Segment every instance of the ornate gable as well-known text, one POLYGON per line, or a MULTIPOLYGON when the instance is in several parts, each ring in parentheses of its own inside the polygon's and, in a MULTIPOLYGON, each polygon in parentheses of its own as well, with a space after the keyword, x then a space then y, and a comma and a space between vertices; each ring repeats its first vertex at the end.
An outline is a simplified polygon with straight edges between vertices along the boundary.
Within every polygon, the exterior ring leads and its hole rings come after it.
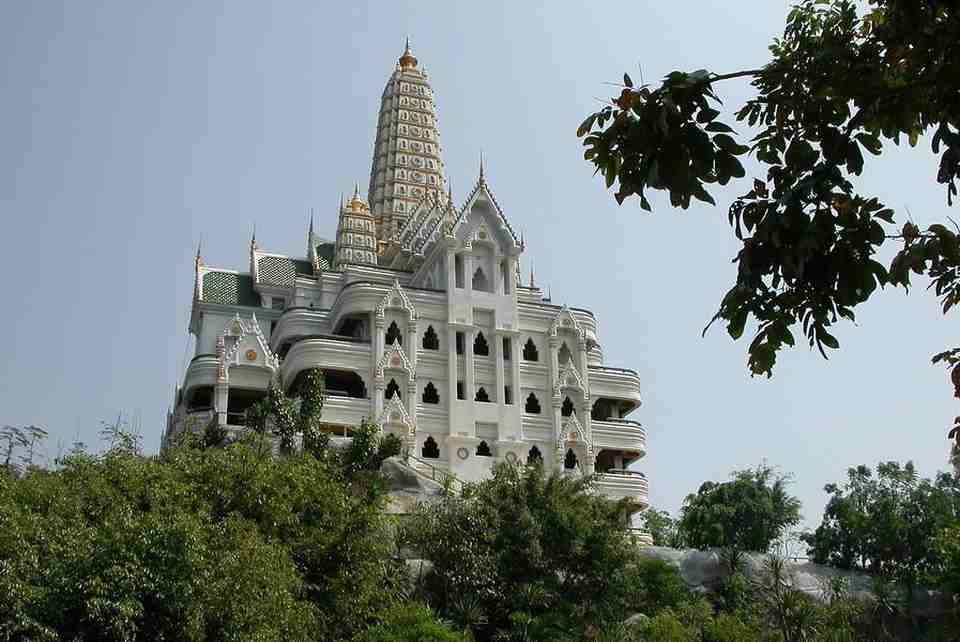
POLYGON ((581 376, 572 363, 567 363, 559 372, 554 386, 553 393, 553 397, 560 397, 562 389, 575 389, 581 392, 585 400, 589 398, 589 392, 584 384, 581 376))
POLYGON ((395 278, 392 288, 385 294, 376 307, 376 314, 377 318, 384 319, 386 308, 402 309, 407 312, 410 321, 416 321, 417 317, 417 313, 415 308, 406 293, 400 285, 399 280, 395 278))
POLYGON ((402 424, 407 428, 408 434, 412 435, 415 431, 415 427, 413 421, 399 397, 399 395, 395 395, 387 401, 376 423, 382 428, 387 425, 394 424, 402 424))
POLYGON ((241 365, 267 368, 275 373, 279 368, 279 358, 272 352, 259 324, 255 314, 248 320, 241 319, 238 313, 226 325, 218 341, 218 355, 220 359, 220 371, 225 379, 229 376, 229 368, 241 365))
MULTIPOLYGON (((472 236, 463 235, 461 231, 463 227, 470 218, 470 214, 474 209, 476 205, 485 203, 489 205, 489 209, 494 215, 492 219, 495 228, 504 235, 515 248, 520 248, 520 242, 495 198, 485 180, 481 177, 458 214, 452 227, 451 234, 468 241, 472 240, 472 236)), ((477 232, 474 228, 469 232, 477 232)))
POLYGON ((568 329, 576 333, 580 341, 585 341, 585 332, 567 306, 565 305, 553 319, 549 328, 549 335, 556 337, 560 329, 568 329))
POLYGON ((415 379, 415 372, 411 363, 402 348, 397 344, 387 346, 377 365, 375 373, 376 378, 383 379, 385 370, 400 370, 406 372, 411 381, 415 379))
POLYGON ((561 428, 561 434, 557 437, 556 447, 559 451, 570 445, 582 444, 589 456, 593 454, 594 448, 592 441, 587 438, 585 431, 575 414, 572 414, 563 421, 561 428))

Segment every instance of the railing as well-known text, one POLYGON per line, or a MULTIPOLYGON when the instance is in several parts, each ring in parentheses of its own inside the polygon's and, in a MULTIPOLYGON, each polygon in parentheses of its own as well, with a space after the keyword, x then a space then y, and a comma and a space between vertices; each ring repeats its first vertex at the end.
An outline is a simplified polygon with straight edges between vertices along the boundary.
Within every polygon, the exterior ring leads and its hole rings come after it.
POLYGON ((405 463, 412 469, 421 475, 437 483, 455 490, 458 495, 462 493, 464 484, 456 475, 448 471, 441 470, 425 460, 414 455, 407 449, 403 454, 405 463))

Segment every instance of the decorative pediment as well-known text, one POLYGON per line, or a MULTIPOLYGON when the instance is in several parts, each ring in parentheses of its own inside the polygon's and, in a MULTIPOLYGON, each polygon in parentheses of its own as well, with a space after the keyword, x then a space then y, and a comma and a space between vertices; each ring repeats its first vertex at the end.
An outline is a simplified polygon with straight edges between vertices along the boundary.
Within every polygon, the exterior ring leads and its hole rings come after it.
POLYGON ((566 448, 575 445, 581 445, 588 454, 592 454, 594 449, 592 441, 588 439, 585 431, 578 419, 575 413, 565 418, 561 426, 561 432, 557 439, 556 446, 558 450, 566 448))
POLYGON ((549 335, 556 337, 561 330, 569 330, 575 333, 581 342, 585 341, 585 332, 567 306, 564 306, 553 319, 549 328, 549 335))
POLYGON ((261 329, 255 314, 248 320, 241 319, 238 313, 226 324, 222 334, 218 341, 218 355, 220 359, 220 368, 226 377, 230 367, 242 365, 267 368, 275 372, 279 369, 279 358, 271 350, 268 342, 261 329))
POLYGON ((415 431, 415 427, 413 421, 399 397, 399 395, 394 395, 386 403, 377 421, 378 425, 382 428, 389 425, 402 425, 406 427, 408 434, 412 435, 415 431))
POLYGON ((386 347, 385 351, 378 362, 375 374, 376 377, 382 379, 386 370, 400 370, 406 372, 411 381, 415 379, 415 372, 408 358, 402 348, 397 343, 386 347))
POLYGON ((417 320, 417 313, 415 308, 406 293, 400 285, 399 280, 395 279, 392 288, 385 294, 376 307, 376 314, 378 318, 384 318, 386 308, 401 309, 406 311, 411 322, 417 320))
POLYGON ((559 397, 562 389, 575 389, 580 391, 585 399, 589 398, 589 393, 580 374, 571 362, 560 368, 554 387, 553 392, 553 397, 559 397))
MULTIPOLYGON (((498 204, 485 180, 481 180, 477 184, 458 214, 450 233, 468 243, 474 240, 469 234, 463 234, 465 225, 469 222, 471 213, 476 210, 490 213, 486 221, 490 227, 489 232, 499 232, 516 248, 520 248, 520 242, 498 204)), ((472 227, 469 232, 477 232, 472 227)))

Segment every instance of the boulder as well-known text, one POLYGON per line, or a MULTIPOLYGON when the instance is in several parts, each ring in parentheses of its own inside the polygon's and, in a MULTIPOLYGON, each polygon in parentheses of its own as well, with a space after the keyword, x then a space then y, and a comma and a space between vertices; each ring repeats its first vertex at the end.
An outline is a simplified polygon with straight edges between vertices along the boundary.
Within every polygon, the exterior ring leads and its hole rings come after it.
POLYGON ((435 501, 443 495, 443 489, 440 484, 424 477, 408 465, 399 457, 391 457, 384 461, 380 471, 388 483, 389 497, 386 510, 388 514, 397 514, 401 515, 411 513, 419 503, 429 503, 435 501))

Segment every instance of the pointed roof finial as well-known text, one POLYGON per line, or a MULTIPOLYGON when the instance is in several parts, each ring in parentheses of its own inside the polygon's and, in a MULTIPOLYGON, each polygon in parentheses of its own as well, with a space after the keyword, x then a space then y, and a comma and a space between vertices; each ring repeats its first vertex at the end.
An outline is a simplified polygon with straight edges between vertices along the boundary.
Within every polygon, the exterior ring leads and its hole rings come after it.
POLYGON ((311 206, 310 211, 308 235, 311 239, 314 235, 314 208, 311 206))
POLYGON ((353 198, 359 198, 359 181, 355 181, 355 187, 354 191, 353 198))
POLYGON ((532 260, 531 259, 529 286, 531 289, 536 287, 535 283, 534 272, 534 264, 532 260))
POLYGON ((256 233, 256 224, 254 221, 252 228, 251 244, 251 248, 253 249, 257 248, 256 233))
POLYGON ((524 231, 525 230, 521 229, 521 234, 520 245, 521 249, 525 249, 525 244, 524 231))
POLYGON ((410 47, 410 40, 408 35, 405 44, 405 49, 398 61, 401 69, 403 70, 416 68, 417 64, 417 58, 413 56, 410 47))
POLYGON ((552 302, 552 292, 550 286, 548 286, 547 299, 548 302, 552 302))
POLYGON ((202 243, 202 235, 198 241, 198 242, 195 259, 198 264, 202 263, 201 253, 202 243))
POLYGON ((480 151, 479 175, 479 180, 482 184, 485 180, 485 176, 484 159, 482 148, 480 151))

